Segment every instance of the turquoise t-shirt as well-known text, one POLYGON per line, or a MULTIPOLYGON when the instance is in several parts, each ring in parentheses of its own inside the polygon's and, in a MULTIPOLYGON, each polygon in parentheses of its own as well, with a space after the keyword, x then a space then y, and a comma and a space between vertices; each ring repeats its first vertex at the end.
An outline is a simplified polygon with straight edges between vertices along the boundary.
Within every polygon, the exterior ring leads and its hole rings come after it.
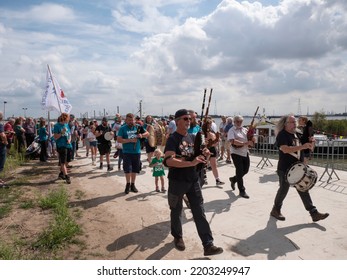
POLYGON ((56 146, 62 148, 71 148, 71 142, 70 144, 67 142, 71 133, 70 130, 69 125, 67 124, 62 124, 58 122, 54 126, 53 132, 54 134, 58 134, 61 133, 62 129, 65 128, 66 130, 64 137, 63 135, 58 139, 56 141, 56 146))
POLYGON ((196 135, 201 129, 201 127, 199 125, 195 125, 197 126, 191 127, 189 128, 187 132, 190 134, 192 134, 196 135))
POLYGON ((39 130, 39 140, 42 141, 47 141, 48 137, 46 127, 41 127, 39 130))
POLYGON ((139 138, 138 139, 136 143, 122 143, 123 149, 123 153, 136 154, 142 153, 141 152, 141 150, 140 139, 137 134, 141 134, 147 131, 142 127, 137 125, 132 127, 130 127, 126 124, 122 126, 121 127, 118 132, 118 136, 122 137, 124 139, 128 139, 139 138))

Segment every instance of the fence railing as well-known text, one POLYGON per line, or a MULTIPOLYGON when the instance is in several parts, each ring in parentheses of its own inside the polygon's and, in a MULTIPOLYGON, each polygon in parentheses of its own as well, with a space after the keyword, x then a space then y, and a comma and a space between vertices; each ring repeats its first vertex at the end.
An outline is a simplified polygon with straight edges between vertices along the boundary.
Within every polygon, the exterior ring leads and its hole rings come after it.
MULTIPOLYGON (((323 176, 328 175, 328 182, 335 176, 338 180, 339 178, 335 170, 347 171, 347 140, 320 140, 316 142, 314 150, 311 154, 311 158, 309 162, 310 165, 323 167, 325 170, 320 179, 321 180, 323 176)), ((256 167, 264 168, 264 166, 272 166, 271 159, 278 159, 278 148, 276 144, 274 136, 265 137, 261 135, 256 135, 256 142, 254 146, 251 150, 251 153, 262 158, 261 159, 256 167)))

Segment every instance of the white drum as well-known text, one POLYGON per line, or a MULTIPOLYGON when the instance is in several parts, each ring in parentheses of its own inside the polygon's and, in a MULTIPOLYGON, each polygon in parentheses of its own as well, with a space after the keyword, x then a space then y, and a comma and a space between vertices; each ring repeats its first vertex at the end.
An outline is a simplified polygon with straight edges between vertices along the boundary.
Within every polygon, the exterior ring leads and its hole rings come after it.
POLYGON ((104 138, 108 141, 109 141, 113 139, 113 133, 111 132, 107 132, 104 134, 104 138))
POLYGON ((307 165, 301 162, 296 162, 298 163, 293 164, 288 170, 285 177, 288 183, 291 185, 295 186, 299 191, 306 192, 310 189, 316 184, 317 178, 318 176, 316 171, 315 171, 307 165))

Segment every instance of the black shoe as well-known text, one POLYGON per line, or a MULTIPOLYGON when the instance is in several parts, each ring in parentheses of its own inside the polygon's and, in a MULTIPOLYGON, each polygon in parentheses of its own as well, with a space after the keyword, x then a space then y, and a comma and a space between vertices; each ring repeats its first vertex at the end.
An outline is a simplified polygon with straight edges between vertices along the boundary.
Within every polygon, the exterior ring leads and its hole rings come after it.
POLYGON ((58 176, 58 180, 59 179, 65 180, 65 176, 64 176, 63 172, 60 172, 58 176))
POLYGON ((182 238, 174 238, 174 242, 176 249, 180 251, 184 251, 185 249, 185 244, 182 238))
POLYGON ((65 179, 67 184, 71 184, 71 180, 69 176, 67 175, 66 174, 65 179))
POLYGON ((248 194, 245 192, 240 192, 240 196, 244 198, 249 199, 250 198, 248 194))
POLYGON ((103 169, 103 163, 100 163, 99 169, 103 169))
POLYGON ((108 166, 107 172, 108 171, 112 171, 113 169, 113 167, 109 165, 108 166))
POLYGON ((219 185, 224 185, 225 183, 221 181, 218 179, 217 178, 216 183, 217 187, 219 185))
POLYGON ((130 188, 132 192, 137 193, 138 191, 134 184, 131 184, 130 188))
POLYGON ((125 189, 125 194, 128 194, 130 191, 130 183, 127 183, 125 189))
POLYGON ((281 213, 281 211, 274 208, 273 208, 271 212, 270 211, 270 215, 278 220, 284 221, 285 219, 285 218, 281 213))
POLYGON ((229 177, 229 181, 231 182, 231 187, 233 191, 235 190, 235 186, 236 182, 234 181, 234 177, 229 177))
POLYGON ((211 245, 204 247, 204 256, 216 255, 219 254, 223 253, 223 249, 220 247, 214 246, 216 245, 211 244, 211 245))
POLYGON ((324 213, 324 214, 317 211, 316 211, 312 213, 311 212, 311 216, 314 223, 315 222, 326 219, 329 215, 329 213, 324 213))

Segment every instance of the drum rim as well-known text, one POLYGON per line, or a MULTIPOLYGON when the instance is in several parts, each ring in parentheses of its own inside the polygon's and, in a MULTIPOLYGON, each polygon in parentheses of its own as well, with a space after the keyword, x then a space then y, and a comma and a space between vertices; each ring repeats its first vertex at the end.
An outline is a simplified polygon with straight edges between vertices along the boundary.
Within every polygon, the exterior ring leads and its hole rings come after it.
POLYGON ((303 165, 306 172, 307 168, 306 166, 303 162, 299 161, 300 162, 296 162, 291 165, 287 170, 285 174, 286 181, 291 185, 295 185, 294 186, 302 180, 305 176, 305 171, 304 173, 300 179, 296 182, 294 183, 290 183, 288 180, 288 173, 292 170, 295 165, 303 165))
POLYGON ((104 136, 105 140, 109 141, 112 140, 113 137, 110 131, 109 131, 105 133, 104 136), (108 136, 109 135, 111 136, 108 136), (109 138, 111 139, 108 139, 109 138))

